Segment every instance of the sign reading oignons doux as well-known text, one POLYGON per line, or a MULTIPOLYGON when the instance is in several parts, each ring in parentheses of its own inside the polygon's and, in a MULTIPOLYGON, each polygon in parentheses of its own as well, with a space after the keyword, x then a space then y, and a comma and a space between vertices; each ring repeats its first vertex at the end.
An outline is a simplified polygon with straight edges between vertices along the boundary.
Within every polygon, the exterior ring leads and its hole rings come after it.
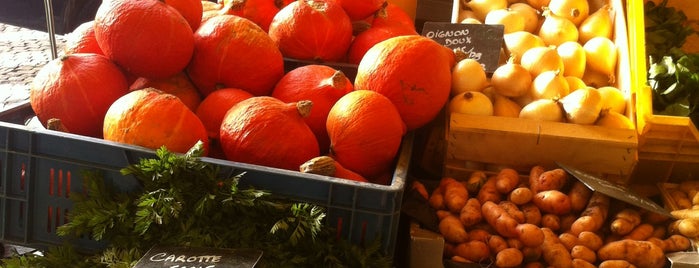
POLYGON ((474 24, 469 24, 438 22, 425 22, 422 31, 422 35, 431 39, 455 51, 461 51, 469 58, 473 59, 481 63, 487 73, 492 73, 499 65, 502 45, 504 44, 504 25, 498 25, 474 24))

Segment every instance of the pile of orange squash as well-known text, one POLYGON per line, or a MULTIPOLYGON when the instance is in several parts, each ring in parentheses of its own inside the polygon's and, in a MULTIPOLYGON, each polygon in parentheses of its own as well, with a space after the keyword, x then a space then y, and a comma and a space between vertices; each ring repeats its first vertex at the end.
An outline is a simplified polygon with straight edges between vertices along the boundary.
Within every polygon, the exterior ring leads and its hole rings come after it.
POLYGON ((418 128, 435 118, 448 100, 451 84, 451 69, 455 62, 454 53, 432 40, 417 34, 412 18, 401 9, 385 1, 319 0, 282 1, 266 0, 221 0, 217 2, 197 0, 104 0, 93 19, 70 32, 60 57, 47 63, 37 74, 30 88, 30 103, 41 124, 58 119, 66 132, 155 149, 164 146, 174 152, 185 152, 198 141, 203 141, 207 156, 298 171, 304 163, 318 157, 327 156, 339 167, 374 183, 390 183, 393 163, 405 133, 418 128), (339 62, 357 64, 357 77, 348 77, 330 64, 339 62), (289 71, 285 70, 285 59, 309 60, 313 63, 289 71))

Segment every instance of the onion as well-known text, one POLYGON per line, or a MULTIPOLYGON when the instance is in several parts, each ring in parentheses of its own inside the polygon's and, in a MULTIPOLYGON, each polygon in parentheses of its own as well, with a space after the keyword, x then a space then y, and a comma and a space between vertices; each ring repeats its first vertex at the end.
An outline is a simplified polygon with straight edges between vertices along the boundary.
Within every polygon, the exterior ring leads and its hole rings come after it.
POLYGON ((467 91, 481 91, 484 87, 488 85, 488 78, 482 65, 477 60, 468 58, 459 61, 452 69, 452 76, 451 97, 467 91))
POLYGON ((548 6, 551 0, 526 0, 525 2, 534 8, 540 11, 542 11, 544 7, 548 6))
POLYGON ((569 20, 577 26, 581 24, 583 20, 588 17, 590 8, 587 0, 551 0, 547 7, 555 14, 569 20))
POLYGON ((531 75, 528 70, 527 70, 519 64, 508 61, 508 62, 498 67, 492 74, 490 80, 491 85, 493 86, 496 93, 508 97, 519 97, 525 95, 530 89, 533 80, 531 75))
POLYGON ((556 122, 564 122, 564 112, 562 108, 560 103, 556 100, 550 99, 540 99, 533 101, 522 108, 519 115, 519 118, 523 118, 536 120, 556 122))
POLYGON ((505 47, 510 55, 514 63, 520 63, 521 58, 524 53, 530 49, 534 47, 541 47, 546 46, 542 39, 538 36, 532 33, 525 31, 517 31, 519 32, 508 33, 503 36, 505 47))
POLYGON ((595 125, 600 126, 612 128, 629 129, 635 129, 633 121, 629 118, 620 113, 610 110, 602 110, 598 119, 595 123, 595 125))
POLYGON ((577 26, 569 20, 553 13, 549 10, 544 10, 543 14, 544 20, 539 29, 538 34, 547 45, 557 46, 567 41, 577 41, 579 37, 577 26))
POLYGON ((519 12, 515 12, 508 8, 503 9, 499 9, 493 10, 486 15, 484 22, 484 24, 493 25, 503 25, 505 34, 524 30, 525 24, 525 19, 519 12))
POLYGON ((559 99, 567 95, 570 91, 568 83, 565 78, 561 75, 559 71, 545 71, 540 74, 534 78, 531 84, 530 92, 531 96, 535 99, 559 99))
POLYGON ((598 88, 611 85, 615 83, 615 75, 608 75, 600 72, 587 69, 581 79, 583 80, 586 85, 596 88, 598 88))
POLYGON ((532 77, 535 77, 541 73, 545 71, 556 70, 564 70, 564 65, 562 59, 556 50, 555 46, 544 46, 542 47, 534 47, 528 50, 523 54, 521 59, 520 64, 532 74, 532 77))
POLYGON ((484 94, 480 92, 470 91, 466 91, 451 98, 449 105, 449 111, 452 113, 457 113, 473 115, 479 115, 486 116, 493 115, 493 105, 489 98, 484 94))
POLYGON ((537 9, 526 3, 521 2, 518 2, 510 4, 509 9, 520 14, 524 19, 524 31, 531 33, 536 33, 539 27, 541 18, 540 12, 537 9))
POLYGON ((580 88, 584 88, 588 86, 585 83, 581 78, 573 76, 565 76, 565 78, 568 84, 570 92, 580 88))
POLYGON ((558 53, 561 56, 564 66, 563 76, 569 76, 582 77, 585 71, 586 61, 586 54, 581 44, 575 41, 568 41, 559 45, 556 49, 558 53))
POLYGON ((591 39, 584 43, 583 48, 586 54, 586 67, 593 71, 597 71, 610 76, 615 75, 618 53, 617 48, 614 42, 608 38, 598 36, 591 39))
POLYGON ((495 95, 495 99, 493 103, 493 115, 497 116, 508 117, 519 117, 520 112, 522 107, 514 101, 507 97, 500 95, 495 95))
POLYGON ((560 100, 563 106, 567 121, 572 123, 586 125, 594 124, 598 118, 601 111, 602 101, 600 93, 594 88, 587 87, 575 90, 560 100))
POLYGON ((605 37, 610 39, 612 38, 613 28, 614 27, 612 15, 612 8, 607 4, 602 7, 590 15, 578 26, 579 36, 579 42, 583 44, 592 38, 598 36, 605 37))
POLYGON ((610 86, 605 86, 603 87, 597 88, 602 98, 602 109, 608 109, 615 112, 622 114, 625 112, 627 103, 625 98, 623 92, 616 87, 610 86))
POLYGON ((487 14, 493 10, 499 9, 503 9, 507 8, 508 4, 508 0, 467 0, 463 2, 465 2, 467 7, 475 13, 479 21, 484 21, 487 14))
POLYGON ((462 20, 459 22, 462 24, 484 24, 481 21, 476 18, 466 18, 462 20))
POLYGON ((477 16, 476 16, 475 12, 469 9, 461 9, 459 12, 458 17, 458 21, 461 22, 465 20, 466 19, 473 19, 478 20, 477 16))

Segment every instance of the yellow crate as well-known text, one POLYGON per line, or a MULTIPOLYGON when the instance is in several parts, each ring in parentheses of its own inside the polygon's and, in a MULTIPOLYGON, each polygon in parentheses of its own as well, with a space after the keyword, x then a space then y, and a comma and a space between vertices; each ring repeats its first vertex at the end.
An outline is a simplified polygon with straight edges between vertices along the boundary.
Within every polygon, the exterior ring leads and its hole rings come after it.
MULTIPOLYGON (((659 115, 653 115, 651 89, 647 82, 647 59, 645 49, 644 1, 627 1, 630 54, 631 65, 635 71, 631 73, 632 81, 632 87, 637 89, 636 96, 636 121, 638 133, 638 153, 640 161, 655 166, 656 175, 645 172, 637 172, 632 176, 634 181, 655 182, 667 180, 671 175, 676 163, 699 163, 699 132, 695 126, 688 117, 659 115)), ((698 8, 691 8, 684 5, 699 5, 697 1, 671 1, 667 5, 682 5, 684 12, 693 12, 695 13, 686 13, 690 19, 699 19, 699 13, 695 12, 698 8)), ((688 46, 696 42, 692 39, 687 39, 688 46)))
MULTIPOLYGON (((560 162, 619 183, 626 183, 637 162, 638 131, 631 129, 613 129, 601 127, 568 123, 548 122, 516 118, 452 114, 447 123, 446 144, 446 152, 444 172, 446 176, 461 177, 474 168, 483 168, 479 164, 499 166, 507 166, 526 171, 534 165, 541 165, 548 168, 557 167, 556 162, 560 162)), ((614 40, 618 48, 618 60, 616 78, 616 85, 627 96, 627 116, 634 121, 635 113, 629 54, 629 46, 624 3, 620 0, 613 0, 608 2, 615 12, 614 21, 614 40)), ((454 23, 461 7, 461 0, 455 0, 452 17, 454 23)), ((591 7, 598 8, 606 2, 591 0, 591 7)))

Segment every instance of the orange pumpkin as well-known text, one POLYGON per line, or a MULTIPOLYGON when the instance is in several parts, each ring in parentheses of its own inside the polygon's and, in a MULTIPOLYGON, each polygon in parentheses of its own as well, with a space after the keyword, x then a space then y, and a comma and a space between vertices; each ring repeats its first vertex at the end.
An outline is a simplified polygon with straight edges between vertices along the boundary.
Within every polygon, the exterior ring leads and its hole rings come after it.
POLYGON ((203 12, 203 5, 201 0, 163 0, 167 5, 171 6, 177 10, 186 20, 190 26, 193 32, 198 28, 202 20, 203 12))
POLYGON ((311 127, 318 141, 321 153, 327 153, 329 146, 329 140, 326 128, 326 124, 328 113, 337 100, 354 89, 350 80, 340 71, 325 65, 314 65, 312 64, 299 67, 290 71, 282 77, 273 90, 271 96, 279 99, 285 102, 295 102, 303 100, 310 100, 313 104, 313 108, 309 116, 305 118, 306 123, 311 127))
POLYGON ((104 139, 154 149, 164 146, 172 152, 185 153, 200 140, 204 143, 204 155, 208 153, 209 142, 205 127, 199 119, 178 97, 153 88, 146 88, 132 91, 116 100, 109 108, 105 116, 103 130, 104 139))
POLYGON ((387 0, 360 0, 362 1, 354 0, 337 0, 348 15, 351 20, 355 21, 364 19, 374 14, 387 4, 387 0))
POLYGON ((309 159, 319 155, 318 144, 313 133, 303 119, 310 111, 312 105, 311 101, 304 101, 292 103, 285 103, 275 98, 267 96, 257 96, 242 101, 232 107, 226 115, 222 123, 219 138, 221 146, 228 160, 272 167, 291 170, 298 170, 299 166, 309 159))
POLYGON ((451 67, 454 61, 453 52, 431 39, 420 35, 407 35, 393 37, 378 43, 368 50, 359 64, 355 81, 355 89, 364 89, 378 92, 389 98, 397 108, 408 129, 413 130, 426 124, 436 117, 448 100, 451 88, 451 67))
POLYGON ((352 40, 353 27, 350 19, 340 5, 333 0, 298 0, 281 9, 274 17, 269 27, 269 35, 278 46, 284 56, 291 58, 305 60, 328 61, 332 62, 343 61, 352 40))
POLYGON ((94 29, 94 20, 93 20, 82 23, 66 36, 65 43, 63 47, 64 54, 81 53, 87 53, 104 54, 98 44, 95 38, 94 29))
POLYGON ((119 68, 111 61, 103 55, 88 53, 76 53, 66 55, 50 61, 41 68, 34 78, 30 86, 29 98, 31 106, 41 123, 46 126, 49 119, 55 118, 60 120, 69 132, 82 135, 102 138, 102 126, 105 114, 112 103, 121 96, 128 93, 128 85, 126 79, 119 68))
POLYGON ((152 87, 167 93, 172 94, 181 99, 190 110, 195 111, 202 100, 202 98, 194 85, 184 72, 181 72, 168 78, 158 79, 151 79, 143 77, 138 78, 130 85, 130 91, 152 87))
POLYGON ((188 74, 204 98, 210 93, 218 88, 239 88, 247 91, 256 96, 269 95, 277 82, 284 74, 284 61, 281 53, 270 37, 259 26, 247 19, 232 15, 219 15, 206 20, 195 33, 195 52, 187 69, 188 74))
POLYGON ((169 77, 183 70, 191 58, 194 46, 193 32, 187 21, 175 8, 157 0, 141 0, 137 1, 125 0, 111 0, 102 2, 95 16, 94 32, 96 40, 105 55, 124 68, 128 72, 140 77, 159 78, 169 77))
POLYGON ((359 174, 371 181, 392 168, 392 164, 400 146, 402 138, 406 131, 406 128, 397 109, 388 98, 374 91, 364 90, 355 90, 340 98, 331 109, 328 115, 326 126, 330 140, 330 156, 337 160, 342 166, 359 174))
POLYGON ((253 97, 253 95, 248 92, 241 89, 231 88, 225 88, 214 91, 205 98, 203 100, 197 108, 195 112, 200 119, 204 124, 208 132, 209 137, 214 140, 218 139, 221 124, 228 110, 236 104, 243 100, 253 97))
POLYGON ((264 31, 268 31, 270 25, 274 16, 278 13, 280 9, 292 2, 292 0, 220 0, 228 14, 240 16, 249 19, 259 25, 264 31))

